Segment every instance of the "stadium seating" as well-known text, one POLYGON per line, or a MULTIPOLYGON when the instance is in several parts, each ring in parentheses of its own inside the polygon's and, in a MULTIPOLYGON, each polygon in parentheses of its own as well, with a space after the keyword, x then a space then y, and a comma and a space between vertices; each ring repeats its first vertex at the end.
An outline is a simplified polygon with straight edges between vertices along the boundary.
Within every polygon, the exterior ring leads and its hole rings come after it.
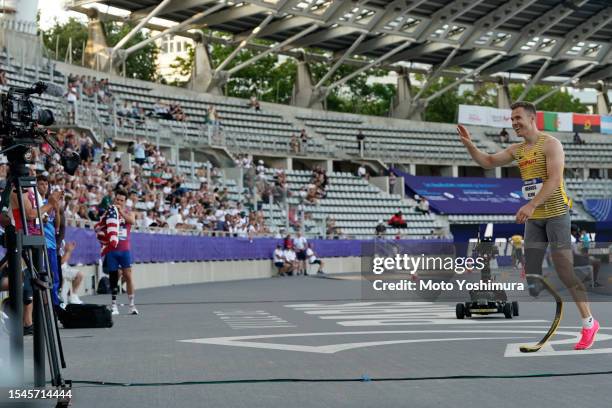
MULTIPOLYGON (((327 194, 326 198, 320 200, 317 205, 304 205, 305 212, 312 214, 312 220, 306 220, 306 226, 314 233, 324 235, 326 218, 330 217, 336 220, 336 227, 340 228, 342 236, 349 236, 359 238, 372 237, 379 220, 386 222, 395 213, 401 209, 408 225, 408 230, 388 229, 387 233, 392 235, 400 233, 404 237, 422 238, 430 235, 435 228, 443 226, 433 214, 423 215, 415 212, 414 207, 397 195, 390 195, 369 184, 366 180, 348 173, 334 172, 329 175, 329 184, 326 189, 327 194)), ((297 207, 300 203, 298 191, 308 183, 312 172, 295 170, 286 172, 289 191, 293 194, 288 199, 289 205, 297 207)), ((282 206, 265 204, 264 211, 270 225, 274 225, 278 229, 285 226, 282 206)), ((267 174, 272 175, 271 169, 267 174)))
MULTIPOLYGON (((359 154, 356 136, 360 130, 366 138, 365 140, 368 157, 376 157, 383 158, 388 161, 423 160, 438 160, 448 162, 454 162, 471 160, 464 147, 457 142, 457 135, 453 125, 427 124, 427 128, 381 126, 367 125, 361 120, 347 115, 339 115, 323 118, 308 116, 296 116, 335 145, 338 150, 353 155, 359 154)), ((477 146, 487 152, 488 147, 476 139, 477 146)))

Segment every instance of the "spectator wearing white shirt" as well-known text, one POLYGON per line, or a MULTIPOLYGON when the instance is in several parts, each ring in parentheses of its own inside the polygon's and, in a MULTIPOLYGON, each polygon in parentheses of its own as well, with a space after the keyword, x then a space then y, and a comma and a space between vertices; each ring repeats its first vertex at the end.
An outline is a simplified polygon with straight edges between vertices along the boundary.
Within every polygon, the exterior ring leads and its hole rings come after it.
POLYGON ((417 207, 417 208, 414 209, 418 212, 420 212, 423 214, 429 214, 430 210, 429 209, 429 203, 426 197, 421 197, 417 207))
POLYGON ((362 163, 358 169, 357 174, 359 177, 364 178, 367 176, 367 171, 364 165, 362 163))
POLYGON ((59 253, 61 257, 62 282, 61 291, 61 300, 64 305, 69 304, 80 304, 84 303, 80 299, 77 294, 78 289, 83 279, 83 275, 82 272, 73 267, 69 266, 68 263, 76 246, 76 242, 72 242, 66 243, 62 240, 59 253), (70 296, 67 295, 70 290, 70 296))
POLYGON ((265 168, 263 159, 258 161, 258 165, 256 168, 256 172, 257 176, 262 177, 265 175, 265 168))
POLYGON ((301 231, 298 231, 295 239, 294 240, 294 247, 296 254, 297 259, 299 268, 296 272, 298 274, 303 273, 301 274, 306 274, 306 251, 308 243, 306 238, 303 236, 301 231))
POLYGON ((171 209, 172 215, 167 218, 166 221, 170 229, 174 229, 179 228, 183 225, 183 220, 182 216, 178 210, 176 209, 171 209))
POLYGON ((280 276, 285 276, 287 271, 286 267, 285 262, 284 252, 281 245, 279 243, 273 253, 273 261, 274 265, 278 270, 280 276))
POLYGON ((324 264, 322 260, 318 259, 315 252, 314 253, 313 245, 309 243, 310 244, 307 244, 306 254, 308 261, 309 264, 312 265, 317 264, 319 267, 317 273, 318 274, 324 274, 324 264))
POLYGON ((296 254, 293 248, 289 247, 284 249, 283 254, 285 263, 284 266, 285 272, 293 275, 294 270, 297 274, 299 267, 296 254))
POLYGON ((146 161, 145 147, 141 140, 139 140, 135 143, 134 148, 134 152, 135 162, 142 166, 146 161))
POLYGON ((144 216, 140 221, 140 226, 143 228, 147 228, 153 224, 155 223, 154 215, 154 211, 150 210, 148 210, 144 216))
POLYGON ((78 92, 76 88, 72 86, 71 86, 65 96, 67 101, 70 105, 71 106, 70 119, 70 123, 74 123, 75 119, 75 112, 76 106, 78 99, 78 92))

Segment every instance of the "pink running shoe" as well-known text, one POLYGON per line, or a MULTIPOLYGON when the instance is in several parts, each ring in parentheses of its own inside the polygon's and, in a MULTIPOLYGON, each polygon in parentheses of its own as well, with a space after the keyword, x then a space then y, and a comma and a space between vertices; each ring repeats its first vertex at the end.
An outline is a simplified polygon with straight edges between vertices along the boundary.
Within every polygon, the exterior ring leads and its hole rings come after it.
POLYGON ((585 350, 590 348, 594 342, 596 334, 599 330, 600 326, 597 320, 594 320, 593 327, 589 329, 583 328, 581 332, 581 338, 579 342, 575 345, 574 350, 585 350))

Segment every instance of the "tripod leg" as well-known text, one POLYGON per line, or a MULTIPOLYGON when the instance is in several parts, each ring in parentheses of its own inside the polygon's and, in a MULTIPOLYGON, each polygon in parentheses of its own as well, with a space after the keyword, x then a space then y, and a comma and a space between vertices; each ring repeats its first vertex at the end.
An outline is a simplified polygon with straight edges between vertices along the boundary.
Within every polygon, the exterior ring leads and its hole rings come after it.
POLYGON ((7 229, 6 234, 13 234, 6 239, 10 239, 11 245, 7 245, 9 253, 8 263, 9 273, 9 305, 10 317, 9 321, 10 325, 10 347, 11 369, 14 374, 16 384, 24 384, 24 351, 23 328, 24 298, 23 300, 23 276, 20 265, 20 249, 13 229, 10 233, 7 229))
POLYGON ((44 306, 39 284, 37 284, 37 280, 45 281, 43 274, 39 273, 41 262, 39 250, 29 249, 24 252, 26 252, 27 266, 32 275, 32 285, 34 293, 33 306, 33 348, 34 370, 34 384, 38 387, 44 387, 45 383, 45 326, 43 308, 44 306), (36 268, 33 266, 36 262, 36 268))

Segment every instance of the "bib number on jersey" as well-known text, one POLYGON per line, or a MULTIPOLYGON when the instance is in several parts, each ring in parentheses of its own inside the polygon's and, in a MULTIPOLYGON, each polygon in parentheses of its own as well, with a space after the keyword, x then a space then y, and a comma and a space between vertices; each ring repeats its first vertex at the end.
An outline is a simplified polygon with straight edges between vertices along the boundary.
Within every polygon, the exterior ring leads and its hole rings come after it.
POLYGON ((524 181, 522 189, 523 197, 527 200, 532 200, 540 191, 542 187, 544 182, 541 178, 536 178, 524 181))
POLYGON ((119 240, 126 240, 127 238, 127 228, 123 227, 120 226, 118 229, 118 233, 117 235, 119 240))

